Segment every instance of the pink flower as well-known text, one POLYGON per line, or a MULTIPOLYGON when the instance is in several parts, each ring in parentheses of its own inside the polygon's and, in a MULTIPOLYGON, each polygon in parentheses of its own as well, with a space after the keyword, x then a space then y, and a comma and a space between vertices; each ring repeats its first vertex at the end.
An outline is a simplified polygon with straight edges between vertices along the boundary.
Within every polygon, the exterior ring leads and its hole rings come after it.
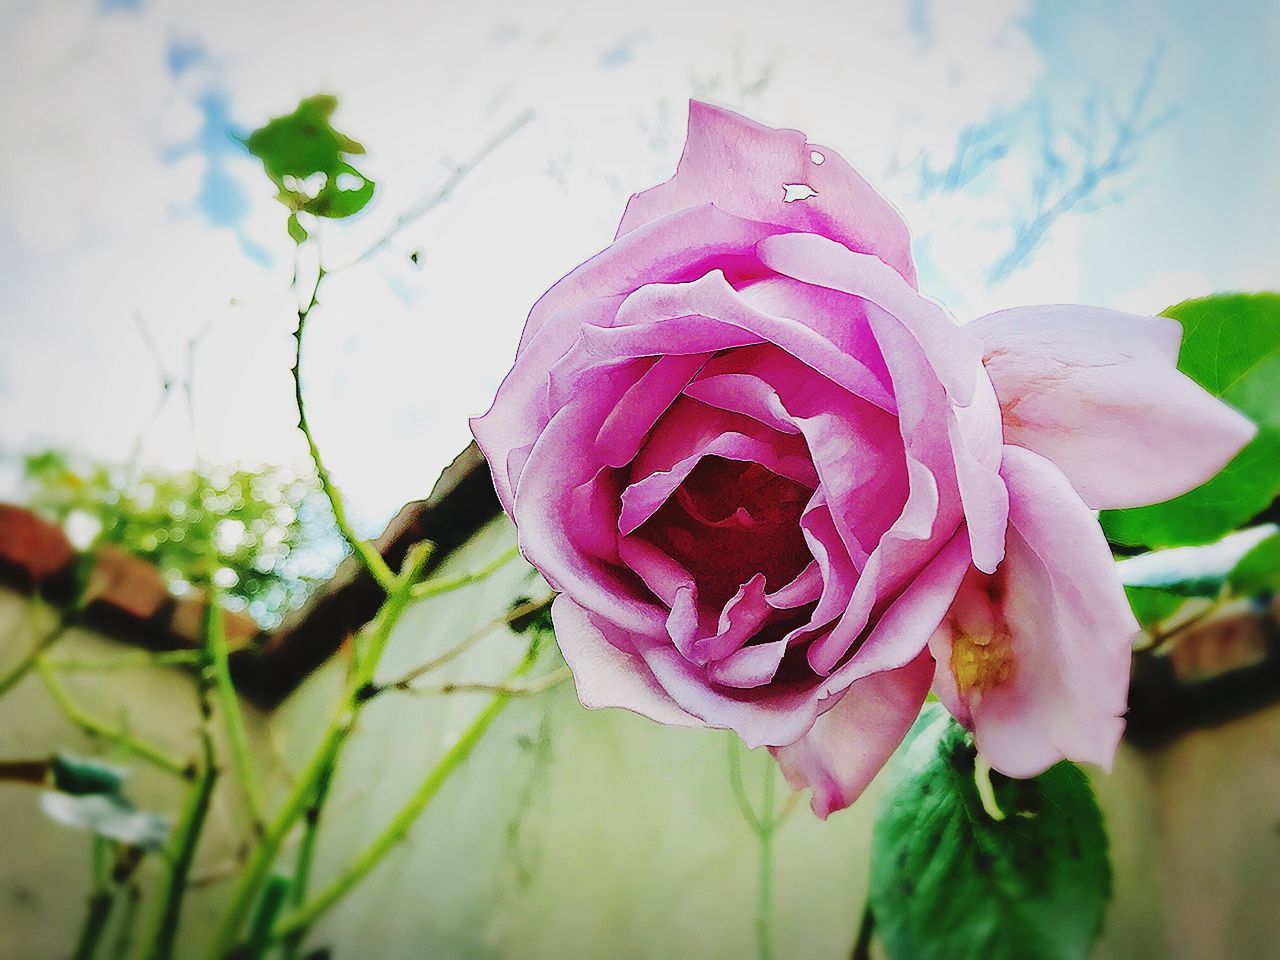
POLYGON ((916 290, 907 229, 895 211, 831 150, 694 101, 685 151, 673 179, 631 198, 613 244, 551 287, 530 313, 513 368, 474 429, 525 555, 560 593, 553 608, 557 637, 586 707, 625 707, 662 722, 732 729, 750 746, 769 745, 793 785, 814 787, 813 807, 821 817, 852 802, 902 740, 931 686, 974 734, 995 769, 1026 776, 1062 757, 1106 762, 1115 746, 1124 713, 1132 619, 1092 509, 1166 499, 1207 479, 1248 440, 1253 427, 1175 371, 1178 324, 1084 308, 1036 308, 995 315, 962 327, 916 290))

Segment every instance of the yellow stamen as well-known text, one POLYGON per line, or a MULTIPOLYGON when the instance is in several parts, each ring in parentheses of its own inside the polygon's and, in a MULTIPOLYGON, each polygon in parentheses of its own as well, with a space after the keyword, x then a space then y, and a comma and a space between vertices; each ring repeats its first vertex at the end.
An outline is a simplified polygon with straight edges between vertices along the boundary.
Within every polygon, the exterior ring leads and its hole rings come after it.
POLYGON ((977 636, 957 632, 953 640, 951 654, 951 668, 961 695, 967 698, 972 693, 983 694, 1008 680, 1013 671, 1013 660, 1009 634, 1002 632, 993 635, 977 636))

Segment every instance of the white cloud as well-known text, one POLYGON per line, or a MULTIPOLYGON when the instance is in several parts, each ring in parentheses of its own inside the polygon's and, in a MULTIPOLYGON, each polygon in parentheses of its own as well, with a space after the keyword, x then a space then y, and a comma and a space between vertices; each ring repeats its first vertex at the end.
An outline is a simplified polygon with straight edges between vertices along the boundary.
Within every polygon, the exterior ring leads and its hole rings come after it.
MULTIPOLYGON (((449 204, 405 233, 383 256, 333 278, 311 326, 305 369, 313 419, 332 466, 361 514, 378 519, 428 489, 435 474, 467 440, 465 417, 483 410, 508 364, 527 308, 551 282, 609 241, 627 193, 669 176, 682 143, 685 101, 691 92, 742 108, 768 123, 798 127, 839 151, 899 201, 953 278, 976 274, 978 259, 998 241, 981 201, 918 202, 910 174, 887 175, 922 150, 948 147, 960 129, 1026 97, 1039 75, 1041 60, 1022 27, 1025 3, 930 4, 925 38, 900 4, 810 3, 779 14, 777 4, 758 2, 447 3, 227 2, 204 7, 174 0, 130 13, 95 15, 87 4, 32 5, 0 42, 0 81, 39 94, 4 106, 6 129, 25 149, 6 153, 0 185, 0 233, 15 236, 23 289, 0 303, 0 332, 8 390, 0 396, 0 442, 9 447, 59 440, 103 456, 126 456, 156 401, 154 366, 136 329, 135 313, 147 320, 172 371, 182 370, 186 339, 213 322, 200 350, 194 387, 202 453, 215 460, 280 461, 301 456, 287 389, 292 309, 286 296, 290 248, 271 186, 249 158, 224 160, 251 203, 240 230, 276 258, 269 272, 247 258, 232 230, 211 228, 194 207, 207 161, 196 153, 173 163, 165 155, 200 132, 196 96, 213 86, 226 92, 235 122, 247 129, 321 89, 341 96, 335 125, 364 141, 372 152, 358 164, 380 184, 369 214, 324 230, 327 259, 345 261, 448 173, 441 159, 460 160, 527 107, 537 119, 472 175, 449 204), (209 58, 175 80, 164 67, 172 39, 200 42, 209 58), (421 269, 406 261, 420 247, 421 269)), ((191 457, 184 415, 176 404, 147 435, 147 457, 176 466, 191 457)), ((1065 294, 1073 269, 1068 239, 1048 272, 1065 294)))

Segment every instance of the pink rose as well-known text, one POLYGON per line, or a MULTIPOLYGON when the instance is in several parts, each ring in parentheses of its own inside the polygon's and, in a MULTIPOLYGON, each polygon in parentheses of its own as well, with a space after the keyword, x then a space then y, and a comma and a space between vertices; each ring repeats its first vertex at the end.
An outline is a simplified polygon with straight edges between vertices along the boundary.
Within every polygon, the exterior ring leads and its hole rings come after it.
POLYGON ((1174 370, 1180 327, 1173 322, 1072 306, 1003 312, 962 327, 916 290, 907 229, 893 208, 832 150, 695 101, 685 151, 673 179, 631 198, 613 244, 552 287, 530 313, 515 361, 490 410, 472 424, 524 553, 559 593, 553 608, 557 637, 586 707, 625 707, 662 722, 733 729, 749 746, 771 746, 792 785, 814 787, 813 807, 821 817, 852 802, 902 740, 932 684, 997 770, 1033 774, 1062 757, 1106 763, 1122 728, 1133 621, 1092 509, 1164 500, 1207 479, 1248 440, 1253 427, 1174 370))

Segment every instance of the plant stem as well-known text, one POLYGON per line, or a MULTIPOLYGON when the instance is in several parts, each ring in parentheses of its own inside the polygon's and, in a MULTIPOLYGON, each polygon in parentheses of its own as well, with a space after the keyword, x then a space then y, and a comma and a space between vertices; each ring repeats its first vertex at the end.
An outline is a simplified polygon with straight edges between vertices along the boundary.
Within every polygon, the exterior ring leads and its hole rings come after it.
POLYGON ((763 828, 758 834, 760 847, 757 922, 758 954, 761 960, 770 960, 773 954, 771 932, 772 908, 773 837, 776 824, 774 820, 774 789, 776 768, 771 758, 766 758, 763 789, 764 798, 761 817, 763 828))
POLYGON ((432 686, 423 686, 409 687, 404 691, 416 694, 439 695, 447 695, 459 693, 500 693, 513 697, 529 697, 545 692, 571 677, 571 671, 567 666, 547 673, 541 677, 523 684, 499 684, 479 682, 453 682, 432 686))
POLYGON ((25 677, 36 665, 42 654, 60 638, 70 625, 68 621, 63 621, 51 631, 39 639, 32 647, 0 680, 0 697, 5 694, 25 677))
MULTIPOLYGON (((494 695, 487 707, 478 715, 422 782, 408 801, 369 846, 355 858, 345 871, 304 906, 287 914, 275 931, 275 937, 285 937, 298 930, 307 928, 335 905, 370 872, 397 846, 449 777, 467 758, 486 731, 512 699, 511 693, 501 692, 494 695)), ((537 655, 531 653, 507 678, 515 679, 527 672, 537 655)))
POLYGON ((757 835, 761 832, 762 826, 747 796, 742 778, 740 751, 741 747, 741 742, 733 732, 729 732, 726 739, 728 750, 728 761, 731 787, 740 810, 753 834, 757 835))
POLYGON ((243 953, 244 960, 261 960, 269 946, 272 927, 288 895, 289 885, 288 878, 277 874, 268 879, 250 928, 250 932, 243 953))
POLYGON ((143 668, 173 666, 194 666, 200 662, 200 652, 191 650, 156 651, 129 651, 107 658, 46 657, 49 667, 58 672, 109 672, 143 668))
POLYGON ((474 571, 450 577, 435 578, 423 581, 414 586, 413 595, 416 599, 420 599, 437 596, 483 580, 487 578, 520 555, 518 547, 513 546, 492 561, 474 571))
POLYGON ((238 698, 231 678, 222 609, 216 592, 211 585, 207 596, 206 627, 208 637, 209 663, 219 710, 226 728, 227 741, 237 779, 248 809, 254 832, 261 835, 264 821, 264 808, 238 698))
POLYGON ((324 463, 310 427, 304 399, 300 372, 304 331, 309 314, 318 302, 319 292, 327 271, 321 265, 317 270, 316 278, 306 305, 297 309, 298 322, 294 332, 295 348, 294 362, 291 370, 294 386, 299 428, 305 439, 323 491, 330 504, 337 527, 355 554, 386 593, 390 594, 396 585, 396 578, 381 555, 373 546, 358 535, 349 521, 341 495, 324 463))
POLYGON ((214 662, 215 637, 221 630, 220 610, 210 589, 209 603, 206 610, 202 662, 197 678, 197 696, 201 719, 200 734, 202 757, 196 779, 189 792, 186 806, 170 843, 168 880, 146 956, 147 960, 169 960, 173 955, 182 907, 195 854, 208 813, 218 773, 212 737, 212 692, 217 683, 214 662))
POLYGON ((353 672, 350 683, 322 739, 273 820, 268 824, 231 895, 222 921, 212 939, 209 954, 210 960, 221 960, 234 945, 253 902, 284 840, 310 803, 322 778, 332 775, 339 753, 354 726, 358 714, 367 700, 363 693, 371 684, 378 663, 395 624, 410 601, 412 588, 431 554, 428 544, 418 544, 410 553, 403 571, 387 600, 370 625, 369 636, 353 672))
POLYGON ((57 678, 48 662, 39 654, 35 659, 35 667, 53 700, 69 721, 91 736, 105 738, 159 768, 189 780, 193 775, 188 764, 183 763, 161 749, 125 731, 112 726, 86 712, 76 704, 66 689, 57 678))
POLYGON ((81 930, 73 960, 91 960, 96 955, 97 947, 106 928, 114 903, 114 899, 109 889, 93 892, 89 899, 88 913, 81 930))
POLYGON ((461 641, 437 656, 413 668, 395 680, 380 685, 379 691, 395 688, 404 691, 413 691, 412 681, 455 659, 497 627, 510 624, 546 606, 554 597, 554 593, 542 598, 528 601, 515 607, 469 634, 461 641))
POLYGON ((853 951, 850 960, 870 960, 870 950, 875 928, 873 911, 869 899, 864 907, 853 951))
POLYGON ((114 894, 109 885, 108 871, 106 867, 107 841, 101 836, 93 835, 93 888, 88 901, 88 911, 80 932, 73 960, 92 960, 96 953, 98 945, 105 930, 114 904, 114 894))
POLYGON ((787 806, 775 817, 775 788, 776 768, 771 758, 765 760, 763 783, 762 811, 758 814, 748 798, 742 778, 740 742, 736 734, 731 731, 728 735, 728 757, 731 788, 740 811, 757 841, 759 857, 757 913, 756 925, 758 957, 762 960, 770 960, 773 954, 771 933, 772 903, 773 838, 777 828, 790 812, 791 805, 787 806))
POLYGON ((141 892, 136 883, 131 883, 126 890, 125 897, 124 912, 117 926, 117 932, 113 942, 111 954, 112 960, 126 960, 132 941, 133 931, 141 898, 141 892))
MULTIPOLYGON (((316 786, 315 795, 305 815, 305 831, 295 868, 290 901, 292 907, 297 908, 305 903, 321 818, 332 780, 332 768, 324 772, 316 786)), ((305 926, 292 931, 285 939, 283 951, 283 960, 295 960, 301 949, 309 928, 305 926)))

